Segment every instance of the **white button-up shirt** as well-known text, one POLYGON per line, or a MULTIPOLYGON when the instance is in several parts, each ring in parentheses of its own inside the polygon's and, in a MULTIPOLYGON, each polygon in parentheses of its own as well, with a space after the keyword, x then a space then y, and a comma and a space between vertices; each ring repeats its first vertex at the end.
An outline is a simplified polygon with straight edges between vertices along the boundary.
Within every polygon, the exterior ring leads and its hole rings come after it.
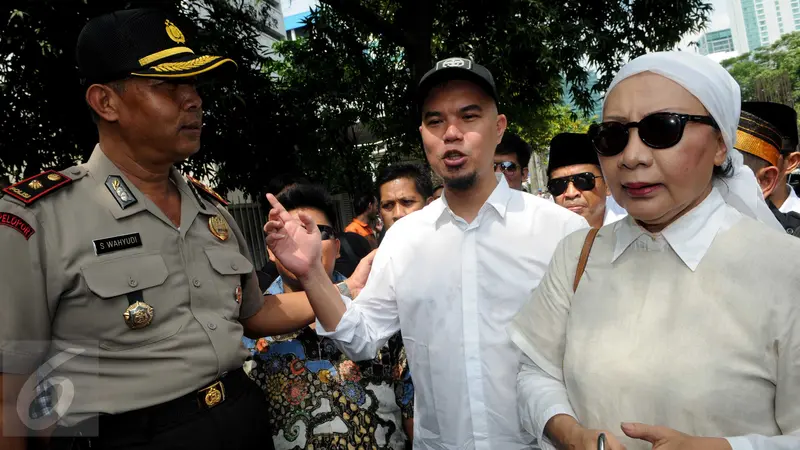
POLYGON ((354 360, 371 359, 390 336, 401 329, 415 387, 414 449, 478 450, 491 449, 511 450, 532 448, 534 438, 521 429, 516 408, 516 382, 520 353, 507 336, 505 328, 542 278, 558 242, 567 235, 589 225, 583 218, 544 199, 509 188, 501 174, 498 184, 472 223, 467 223, 448 208, 444 197, 397 222, 387 233, 375 258, 369 279, 361 294, 348 307, 335 332, 326 332, 318 322, 318 332, 337 341, 337 345, 354 360))
POLYGON ((795 192, 793 186, 787 185, 789 191, 789 195, 779 209, 779 211, 785 214, 791 212, 796 212, 800 214, 800 199, 795 192))

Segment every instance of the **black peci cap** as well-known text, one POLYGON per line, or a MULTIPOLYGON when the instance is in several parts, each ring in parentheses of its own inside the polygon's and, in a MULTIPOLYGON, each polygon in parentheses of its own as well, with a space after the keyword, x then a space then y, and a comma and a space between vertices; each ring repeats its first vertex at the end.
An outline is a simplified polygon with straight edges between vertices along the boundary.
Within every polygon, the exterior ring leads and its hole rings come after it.
POLYGON ((547 171, 548 176, 555 170, 562 167, 581 164, 591 164, 599 166, 599 159, 590 137, 586 134, 572 133, 560 133, 553 138, 550 143, 550 150, 547 171))
POLYGON ((785 104, 770 102, 743 102, 741 106, 741 111, 751 114, 768 123, 779 132, 783 139, 779 150, 783 153, 789 153, 795 151, 798 144, 797 112, 793 108, 785 104))
POLYGON ((176 24, 177 20, 164 11, 157 9, 131 9, 118 11, 93 18, 84 27, 78 38, 76 57, 80 72, 86 83, 102 83, 132 77, 142 77, 162 79, 191 78, 213 71, 215 76, 221 73, 215 69, 223 67, 234 70, 237 66, 233 60, 220 56, 196 55, 187 42, 187 38, 176 24))
POLYGON ((416 99, 417 107, 420 109, 432 88, 444 82, 452 80, 464 80, 472 82, 481 87, 486 93, 492 97, 496 104, 499 104, 499 98, 493 76, 489 70, 469 59, 457 57, 452 57, 437 62, 435 66, 424 75, 421 79, 418 86, 416 99))

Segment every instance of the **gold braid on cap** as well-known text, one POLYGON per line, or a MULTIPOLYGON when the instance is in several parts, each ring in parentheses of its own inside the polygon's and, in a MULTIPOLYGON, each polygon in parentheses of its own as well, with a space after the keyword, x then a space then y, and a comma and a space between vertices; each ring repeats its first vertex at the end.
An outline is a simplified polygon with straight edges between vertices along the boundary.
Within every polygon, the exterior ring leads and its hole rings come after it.
POLYGON ((742 111, 737 131, 736 145, 734 146, 737 150, 751 154, 766 161, 772 165, 777 166, 780 155, 780 150, 782 146, 782 135, 775 129, 773 125, 763 120, 752 114, 742 111))

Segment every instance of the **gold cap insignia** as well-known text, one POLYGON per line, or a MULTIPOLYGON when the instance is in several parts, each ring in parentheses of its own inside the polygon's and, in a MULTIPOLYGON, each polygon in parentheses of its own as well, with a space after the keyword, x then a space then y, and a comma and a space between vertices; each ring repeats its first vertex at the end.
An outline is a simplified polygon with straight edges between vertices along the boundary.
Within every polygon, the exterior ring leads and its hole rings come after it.
POLYGON ((209 218, 208 226, 212 234, 222 241, 226 241, 229 237, 229 229, 227 221, 220 215, 216 215, 209 218))
POLYGON ((123 315, 126 324, 132 329, 138 329, 146 327, 152 322, 154 315, 154 309, 148 304, 141 301, 137 301, 126 309, 123 315))
POLYGON ((166 31, 170 39, 177 43, 185 43, 185 38, 183 34, 178 27, 173 24, 170 20, 166 20, 165 23, 166 27, 166 31))
POLYGON ((38 190, 36 189, 41 189, 43 186, 41 182, 37 180, 32 180, 28 185, 31 189, 38 190))

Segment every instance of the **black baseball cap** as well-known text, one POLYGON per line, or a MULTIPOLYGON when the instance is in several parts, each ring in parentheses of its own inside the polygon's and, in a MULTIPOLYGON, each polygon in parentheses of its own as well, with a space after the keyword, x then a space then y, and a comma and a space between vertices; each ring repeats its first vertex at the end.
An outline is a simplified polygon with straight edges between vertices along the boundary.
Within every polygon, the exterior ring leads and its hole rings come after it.
POLYGON ((438 61, 435 66, 422 77, 419 83, 417 91, 416 102, 420 110, 431 89, 444 82, 452 80, 464 80, 472 82, 481 87, 486 93, 492 97, 496 104, 499 104, 499 97, 494 79, 490 71, 484 67, 467 58, 451 57, 446 59, 438 61))
POLYGON ((132 77, 143 77, 169 80, 195 77, 213 72, 217 76, 235 71, 236 65, 233 60, 222 56, 198 55, 191 49, 187 38, 178 26, 178 20, 163 10, 149 8, 118 11, 93 18, 85 25, 78 38, 76 57, 81 76, 86 84, 107 82, 132 77))

